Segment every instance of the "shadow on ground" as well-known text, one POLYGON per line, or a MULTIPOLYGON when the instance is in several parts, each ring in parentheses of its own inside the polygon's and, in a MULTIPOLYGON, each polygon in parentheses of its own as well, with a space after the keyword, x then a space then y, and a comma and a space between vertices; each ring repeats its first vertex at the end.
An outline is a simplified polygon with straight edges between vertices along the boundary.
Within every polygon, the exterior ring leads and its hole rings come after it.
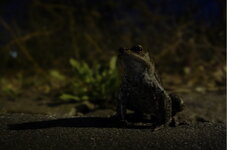
POLYGON ((126 128, 145 129, 153 129, 155 128, 154 124, 146 122, 144 123, 137 123, 143 121, 136 118, 132 115, 128 115, 127 117, 131 124, 127 124, 127 126, 116 120, 116 117, 84 117, 68 118, 51 120, 39 121, 29 122, 17 124, 9 124, 8 127, 9 130, 20 130, 39 129, 49 128, 58 127, 68 127, 87 128, 126 128))

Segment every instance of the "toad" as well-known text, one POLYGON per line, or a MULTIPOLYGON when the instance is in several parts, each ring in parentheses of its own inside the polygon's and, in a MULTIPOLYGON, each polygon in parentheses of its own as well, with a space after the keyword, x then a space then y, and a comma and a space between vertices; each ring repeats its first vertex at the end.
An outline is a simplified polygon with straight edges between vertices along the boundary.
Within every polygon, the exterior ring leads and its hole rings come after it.
POLYGON ((122 80, 121 86, 117 98, 117 118, 122 122, 128 122, 126 115, 127 109, 132 110, 139 116, 145 115, 149 115, 156 119, 155 126, 163 126, 161 125, 168 126, 173 120, 173 116, 178 112, 182 110, 183 106, 183 101, 177 96, 173 94, 170 94, 164 89, 156 72, 154 63, 151 59, 148 52, 144 50, 141 45, 137 45, 131 48, 120 48, 118 58, 118 64, 122 80))

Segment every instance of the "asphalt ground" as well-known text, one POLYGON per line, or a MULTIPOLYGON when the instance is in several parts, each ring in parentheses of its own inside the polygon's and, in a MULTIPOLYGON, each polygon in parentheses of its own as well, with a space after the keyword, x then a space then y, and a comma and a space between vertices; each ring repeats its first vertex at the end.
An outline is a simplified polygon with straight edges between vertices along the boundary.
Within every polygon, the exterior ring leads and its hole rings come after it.
POLYGON ((64 118, 45 115, 31 114, 16 113, 12 114, 2 114, 0 117, 0 150, 69 150, 73 149, 78 150, 86 149, 121 150, 148 150, 146 149, 159 150, 226 150, 226 124, 224 123, 198 122, 200 123, 179 125, 176 127, 170 127, 154 130, 148 126, 144 127, 143 126, 125 127, 123 128, 116 125, 113 120, 108 117, 98 116, 68 117, 64 118))

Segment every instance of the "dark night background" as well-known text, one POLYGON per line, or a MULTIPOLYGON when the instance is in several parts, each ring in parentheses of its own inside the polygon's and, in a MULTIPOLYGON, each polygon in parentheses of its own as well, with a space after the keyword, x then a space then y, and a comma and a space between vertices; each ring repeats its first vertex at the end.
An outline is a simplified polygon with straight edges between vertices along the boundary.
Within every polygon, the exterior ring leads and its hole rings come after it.
MULTIPOLYGON (((225 0, 189 0, 185 1, 175 0, 161 0, 145 1, 141 2, 137 1, 114 1, 110 0, 106 1, 99 0, 59 1, 34 1, 26 0, 18 1, 14 0, 6 1, 2 0, 0 8, 1 14, 1 18, 5 23, 9 25, 11 31, 2 25, 0 29, 2 34, 0 42, 2 48, 15 38, 20 38, 33 33, 41 35, 35 35, 24 41, 30 51, 31 55, 43 68, 56 64, 65 64, 69 56, 75 56, 82 59, 86 59, 90 55, 100 56, 100 61, 109 57, 105 55, 106 51, 114 51, 120 46, 129 46, 134 43, 140 43, 156 52, 161 51, 163 43, 172 42, 170 37, 174 37, 175 30, 183 30, 186 39, 194 39, 200 34, 208 34, 208 39, 215 46, 224 45, 225 7, 225 0), (49 40, 52 39, 50 42, 41 44, 41 39, 38 43, 37 38, 49 40), (89 41, 89 38, 83 37, 87 35, 92 37, 93 42, 89 41), (12 37, 10 32, 14 33, 16 37, 12 37), (97 48, 101 52, 94 52, 97 48), (41 51, 43 55, 37 56, 41 51), (49 55, 53 55, 51 60, 49 55), (57 59, 62 62, 57 63, 57 59), (74 27, 70 29, 71 24, 74 27)), ((32 65, 27 66, 28 58, 21 58, 20 62, 11 63, 7 55, 16 50, 19 56, 21 52, 16 44, 11 44, 10 48, 1 54, 2 58, 1 68, 8 67, 9 63, 15 65, 15 68, 22 68, 27 67, 31 69, 32 65)))

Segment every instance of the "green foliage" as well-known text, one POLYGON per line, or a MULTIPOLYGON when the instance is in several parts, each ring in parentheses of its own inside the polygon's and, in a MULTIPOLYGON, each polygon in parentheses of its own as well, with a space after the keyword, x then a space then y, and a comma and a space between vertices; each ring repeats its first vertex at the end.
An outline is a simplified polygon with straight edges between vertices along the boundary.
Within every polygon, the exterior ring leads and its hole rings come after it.
POLYGON ((60 97, 60 99, 65 100, 73 100, 78 102, 89 101, 93 103, 103 105, 101 104, 106 104, 112 97, 119 85, 118 75, 116 66, 116 62, 117 58, 115 56, 110 59, 109 64, 105 66, 100 66, 102 65, 95 63, 91 68, 87 63, 83 62, 79 62, 76 60, 72 58, 70 59, 70 63, 73 69, 74 75, 73 79, 72 80, 72 85, 70 88, 69 93, 63 93, 60 97))
POLYGON ((55 70, 50 70, 50 72, 49 73, 52 78, 57 80, 64 81, 65 80, 65 76, 60 73, 59 71, 55 70))
POLYGON ((15 78, 10 80, 6 78, 2 77, 0 77, 0 94, 4 94, 9 96, 13 98, 14 97, 16 97, 21 94, 21 90, 23 83, 24 85, 24 80, 22 75, 21 74, 17 74, 15 78))

